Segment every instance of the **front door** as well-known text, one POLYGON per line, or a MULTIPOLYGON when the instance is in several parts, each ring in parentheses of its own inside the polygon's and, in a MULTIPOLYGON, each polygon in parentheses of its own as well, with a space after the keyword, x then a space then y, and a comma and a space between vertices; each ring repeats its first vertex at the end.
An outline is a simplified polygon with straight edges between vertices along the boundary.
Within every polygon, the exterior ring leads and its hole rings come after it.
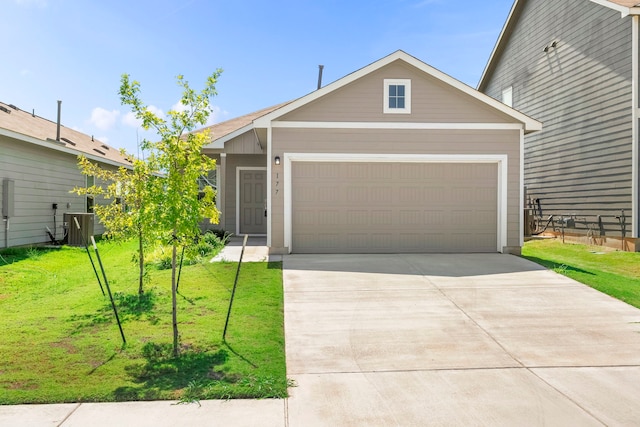
POLYGON ((250 170, 239 170, 239 234, 266 234, 267 230, 266 205, 266 200, 267 196, 266 189, 266 170, 250 170))

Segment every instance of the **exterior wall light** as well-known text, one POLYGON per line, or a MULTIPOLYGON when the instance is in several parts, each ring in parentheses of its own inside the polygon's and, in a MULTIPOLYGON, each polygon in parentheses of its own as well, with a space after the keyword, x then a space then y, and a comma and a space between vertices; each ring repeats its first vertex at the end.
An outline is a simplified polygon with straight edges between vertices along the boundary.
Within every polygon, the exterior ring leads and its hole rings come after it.
POLYGON ((280 165, 280 158, 279 156, 275 156, 274 161, 275 165, 280 165))

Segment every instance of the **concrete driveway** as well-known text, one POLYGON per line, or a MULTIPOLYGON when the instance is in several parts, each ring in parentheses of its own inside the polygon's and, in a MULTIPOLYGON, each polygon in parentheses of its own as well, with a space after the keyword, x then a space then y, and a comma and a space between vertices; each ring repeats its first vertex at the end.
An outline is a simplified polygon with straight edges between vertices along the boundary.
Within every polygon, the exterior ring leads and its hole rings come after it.
POLYGON ((284 257, 285 325, 288 375, 298 383, 285 403, 289 426, 391 426, 464 425, 547 426, 640 425, 640 310, 513 255, 468 255, 295 255, 284 257))

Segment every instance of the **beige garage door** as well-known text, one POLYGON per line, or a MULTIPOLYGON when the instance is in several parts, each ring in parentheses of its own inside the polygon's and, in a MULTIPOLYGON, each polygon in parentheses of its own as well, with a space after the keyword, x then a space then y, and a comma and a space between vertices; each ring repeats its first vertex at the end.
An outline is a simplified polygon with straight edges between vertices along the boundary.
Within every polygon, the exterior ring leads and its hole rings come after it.
POLYGON ((497 252, 497 164, 421 163, 293 162, 292 167, 292 253, 384 253, 437 252, 497 252))

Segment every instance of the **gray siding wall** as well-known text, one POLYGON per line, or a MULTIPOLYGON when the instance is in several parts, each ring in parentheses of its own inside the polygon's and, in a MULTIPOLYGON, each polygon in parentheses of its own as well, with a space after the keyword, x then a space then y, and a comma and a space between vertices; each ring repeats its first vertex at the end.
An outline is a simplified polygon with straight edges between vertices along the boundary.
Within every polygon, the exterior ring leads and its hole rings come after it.
POLYGON ((543 215, 573 215, 577 218, 575 231, 584 235, 591 226, 609 236, 620 236, 620 226, 616 217, 623 209, 628 217, 626 236, 630 236, 632 208, 632 42, 631 17, 621 18, 620 13, 585 0, 530 0, 525 2, 524 8, 485 90, 488 95, 500 100, 504 89, 513 86, 513 107, 543 123, 543 130, 525 137, 525 183, 530 197, 539 199, 543 215), (545 53, 543 49, 555 40, 558 45, 545 53), (598 225, 597 215, 602 215, 603 230, 598 225))
MULTIPOLYGON (((15 217, 9 219, 8 247, 23 245, 43 243, 50 241, 45 231, 47 226, 54 231, 54 212, 52 208, 53 202, 58 204, 56 215, 56 238, 61 239, 64 233, 63 226, 63 217, 65 212, 86 212, 86 198, 69 192, 76 186, 86 186, 86 177, 80 173, 75 156, 0 136, 0 182, 6 177, 15 181, 15 217)), ((5 223, 0 224, 0 248, 5 247, 5 223)), ((105 230, 97 219, 94 224, 94 234, 100 234, 105 230)), ((0 205, 4 195, 0 184, 0 205)))

